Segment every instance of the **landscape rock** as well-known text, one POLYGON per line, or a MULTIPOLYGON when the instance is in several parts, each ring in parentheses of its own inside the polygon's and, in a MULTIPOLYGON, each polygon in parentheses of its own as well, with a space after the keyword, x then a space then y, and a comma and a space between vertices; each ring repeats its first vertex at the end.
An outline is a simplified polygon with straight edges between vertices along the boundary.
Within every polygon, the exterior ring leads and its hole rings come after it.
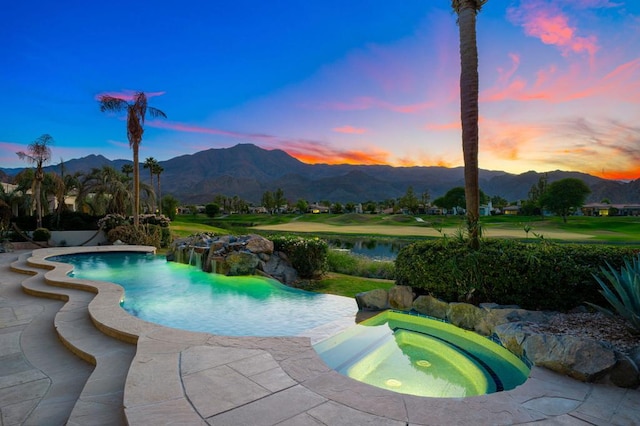
POLYGON ((469 330, 474 330, 476 325, 484 314, 484 311, 474 305, 466 303, 450 303, 447 312, 447 319, 454 325, 469 330))
POLYGON ((407 311, 411 309, 413 304, 414 296, 413 289, 409 286, 402 286, 396 285, 388 290, 388 302, 390 307, 397 310, 407 311))
POLYGON ((274 243, 271 241, 259 235, 251 234, 245 245, 245 249, 253 253, 258 254, 264 253, 268 254, 272 254, 274 250, 274 243))
POLYGON ((229 269, 228 275, 233 276, 250 275, 254 274, 256 268, 260 262, 258 257, 254 254, 250 252, 242 252, 235 251, 224 257, 229 269))
POLYGON ((357 304, 359 310, 367 310, 376 311, 381 310, 388 309, 389 305, 388 300, 388 292, 383 289, 375 289, 366 292, 358 293, 355 297, 357 304))
POLYGON ((475 325, 474 330, 480 334, 487 336, 492 335, 494 332, 496 327, 502 324, 525 321, 523 322, 544 323, 548 322, 550 314, 540 311, 533 311, 517 308, 508 308, 498 307, 500 308, 488 309, 484 308, 484 315, 480 316, 477 324, 475 325))
POLYGON ((288 285, 293 285, 298 282, 298 274, 282 251, 274 254, 274 246, 273 242, 257 234, 237 236, 229 235, 217 236, 207 233, 201 233, 184 238, 176 239, 170 246, 166 256, 167 260, 182 263, 200 266, 203 271, 235 276, 242 275, 249 275, 259 272, 288 285))
POLYGON ((527 357, 533 364, 547 368, 585 382, 590 382, 601 376, 616 364, 616 358, 613 350, 598 341, 580 338, 574 336, 562 335, 533 334, 525 338, 522 346, 527 357))
MULTIPOLYGON (((265 274, 287 285, 294 285, 299 279, 297 271, 292 267, 282 252, 274 252, 268 259, 266 262, 261 262, 261 269, 265 274)), ((258 256, 261 257, 264 253, 258 256)))
POLYGON ((412 305, 413 309, 419 313, 440 319, 445 320, 447 316, 448 303, 440 300, 430 295, 421 295, 414 300, 412 305))

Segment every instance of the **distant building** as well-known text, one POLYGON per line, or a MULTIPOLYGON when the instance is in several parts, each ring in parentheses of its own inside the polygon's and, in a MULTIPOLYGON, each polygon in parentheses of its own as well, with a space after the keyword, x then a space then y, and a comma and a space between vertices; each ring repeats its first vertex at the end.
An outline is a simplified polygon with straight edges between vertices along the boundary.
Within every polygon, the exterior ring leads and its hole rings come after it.
POLYGON ((503 214, 508 215, 518 215, 520 210, 520 206, 514 205, 510 205, 512 206, 507 206, 502 209, 503 214))
POLYGON ((586 216, 640 216, 640 204, 617 204, 595 203, 589 203, 582 206, 581 211, 586 216))

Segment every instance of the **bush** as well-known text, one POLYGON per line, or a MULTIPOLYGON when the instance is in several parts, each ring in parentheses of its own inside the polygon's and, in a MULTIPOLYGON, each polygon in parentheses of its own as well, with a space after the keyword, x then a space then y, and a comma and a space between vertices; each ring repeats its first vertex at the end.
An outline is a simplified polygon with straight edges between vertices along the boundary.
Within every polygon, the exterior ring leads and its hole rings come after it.
POLYGON ((51 233, 48 229, 44 228, 37 228, 33 233, 32 239, 37 242, 45 242, 49 241, 51 237, 51 233))
POLYGON ((327 269, 330 271, 355 276, 371 278, 390 279, 395 279, 395 264, 392 260, 386 261, 379 261, 362 256, 353 254, 347 251, 329 250, 327 257, 327 269))
POLYGON ((94 216, 86 213, 69 211, 64 211, 60 213, 54 213, 43 216, 43 225, 52 230, 98 230, 98 216, 94 216))
POLYGON ((133 225, 122 225, 116 227, 108 232, 107 235, 108 240, 112 243, 118 240, 124 243, 134 245, 145 245, 154 246, 158 248, 162 246, 162 232, 161 227, 154 225, 141 225, 137 228, 133 225))
POLYGON ((98 226, 102 228, 104 232, 108 234, 112 230, 118 227, 125 225, 131 225, 132 223, 129 219, 123 215, 115 213, 111 213, 104 216, 98 222, 98 226))
POLYGON ((598 286, 592 275, 598 272, 601 265, 607 262, 615 267, 620 267, 624 262, 624 258, 634 253, 633 248, 590 245, 561 245, 544 242, 538 243, 525 243, 509 240, 485 240, 478 251, 469 248, 465 242, 441 239, 415 243, 401 249, 396 260, 396 284, 408 285, 419 291, 450 301, 493 302, 501 304, 516 304, 526 309, 569 310, 585 302, 598 303, 604 301, 598 290, 598 286))
POLYGON ((317 238, 310 239, 294 236, 276 236, 270 238, 274 244, 274 250, 284 252, 289 259, 292 265, 297 271, 301 278, 314 278, 323 274, 327 269, 327 258, 328 246, 326 242, 317 238))

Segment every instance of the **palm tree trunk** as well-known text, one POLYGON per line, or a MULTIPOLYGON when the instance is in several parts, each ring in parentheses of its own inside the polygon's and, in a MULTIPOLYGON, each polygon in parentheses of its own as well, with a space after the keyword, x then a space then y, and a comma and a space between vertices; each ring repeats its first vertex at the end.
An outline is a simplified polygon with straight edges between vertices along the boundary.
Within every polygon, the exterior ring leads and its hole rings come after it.
POLYGON ((476 9, 473 1, 463 1, 459 13, 460 54, 461 62, 460 91, 463 153, 464 161, 465 190, 467 217, 467 221, 470 243, 473 248, 479 248, 479 220, 478 137, 478 94, 479 90, 478 59, 476 35, 476 9))
POLYGON ((140 195, 140 191, 139 182, 140 178, 139 167, 139 141, 135 141, 132 143, 134 170, 133 169, 134 184, 134 211, 133 209, 134 226, 137 228, 139 225, 139 217, 140 195))
POLYGON ((162 214, 162 207, 161 190, 160 173, 158 173, 157 176, 158 195, 158 202, 159 214, 162 214))

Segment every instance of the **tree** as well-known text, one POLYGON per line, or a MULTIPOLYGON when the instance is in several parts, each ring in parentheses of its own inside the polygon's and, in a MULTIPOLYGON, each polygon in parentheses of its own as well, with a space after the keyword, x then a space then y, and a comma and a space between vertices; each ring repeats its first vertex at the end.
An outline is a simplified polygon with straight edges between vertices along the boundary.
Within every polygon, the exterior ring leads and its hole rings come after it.
POLYGON ((564 223, 567 223, 567 216, 573 212, 577 208, 581 207, 584 203, 587 197, 591 192, 590 188, 581 180, 576 178, 566 178, 554 182, 549 185, 541 200, 549 210, 562 217, 564 223))
POLYGON ((508 204, 508 200, 498 195, 497 195, 490 198, 493 207, 496 208, 501 208, 499 209, 506 207, 508 204))
POLYGON ((36 218, 37 228, 42 228, 42 211, 41 186, 44 179, 43 164, 48 163, 51 159, 51 152, 50 145, 52 145, 54 141, 52 137, 48 134, 44 134, 28 146, 27 152, 20 151, 16 153, 20 159, 25 159, 28 163, 36 165, 34 179, 33 196, 35 201, 36 211, 36 218))
POLYGON ((220 208, 218 204, 213 203, 209 203, 205 205, 205 213, 207 216, 212 218, 219 214, 220 208))
MULTIPOLYGON (((152 188, 154 187, 153 182, 153 177, 155 173, 153 169, 159 165, 156 159, 152 157, 147 157, 149 158, 146 158, 143 164, 143 168, 144 168, 149 170, 150 180, 150 185, 152 188)), ((151 211, 155 213, 155 209, 152 203, 151 207, 151 211)))
POLYGON ((274 199, 273 194, 269 191, 267 191, 263 194, 262 199, 262 205, 269 213, 273 213, 273 209, 275 205, 274 203, 274 199))
POLYGON ((455 208, 459 208, 466 205, 465 191, 465 187, 455 187, 450 190, 442 197, 435 199, 433 203, 439 207, 447 208, 447 210, 451 210, 455 208))
POLYGON ((284 196, 283 190, 281 188, 277 188, 277 189, 274 194, 273 197, 274 206, 278 213, 279 213, 282 206, 283 208, 286 204, 286 200, 284 196))
POLYGON ((463 153, 464 163, 465 189, 468 231, 470 246, 475 249, 479 248, 479 177, 478 154, 478 94, 479 90, 478 59, 476 35, 476 16, 487 0, 451 0, 451 6, 458 16, 461 72, 460 77, 460 97, 463 153))
POLYGON ((544 206, 543 197, 547 189, 548 185, 548 176, 546 172, 539 178, 538 182, 531 187, 528 194, 528 198, 525 204, 525 210, 529 215, 539 213, 542 217, 544 214, 544 206))
POLYGON ((412 186, 409 186, 404 196, 400 200, 400 207, 405 208, 413 214, 418 214, 419 203, 418 199, 415 194, 412 186))
POLYGON ((162 211, 163 214, 173 221, 175 218, 177 213, 177 209, 179 205, 179 201, 174 197, 170 195, 165 195, 167 196, 163 197, 161 205, 163 210, 162 211))
POLYGON ((296 208, 299 212, 303 214, 307 212, 308 208, 308 203, 307 201, 303 199, 299 199, 296 203, 296 208))
POLYGON ((121 168, 121 172, 128 178, 131 173, 133 173, 133 166, 134 165, 126 163, 128 164, 123 164, 121 168))
POLYGON ((332 211, 333 209, 333 213, 339 214, 343 213, 343 206, 340 202, 336 202, 333 206, 332 211))
POLYGON ((99 96, 100 108, 102 112, 108 111, 115 112, 127 111, 127 136, 133 152, 134 202, 134 209, 133 214, 135 227, 139 226, 140 196, 139 155, 139 146, 141 142, 144 131, 144 121, 147 113, 152 117, 162 117, 166 118, 166 114, 161 110, 147 106, 147 98, 144 92, 136 92, 131 102, 123 98, 106 95, 99 96))
POLYGON ((152 171, 157 177, 157 194, 156 199, 159 200, 159 204, 158 208, 159 212, 162 212, 161 186, 161 183, 160 176, 164 170, 164 168, 160 165, 157 162, 153 167, 152 171))

